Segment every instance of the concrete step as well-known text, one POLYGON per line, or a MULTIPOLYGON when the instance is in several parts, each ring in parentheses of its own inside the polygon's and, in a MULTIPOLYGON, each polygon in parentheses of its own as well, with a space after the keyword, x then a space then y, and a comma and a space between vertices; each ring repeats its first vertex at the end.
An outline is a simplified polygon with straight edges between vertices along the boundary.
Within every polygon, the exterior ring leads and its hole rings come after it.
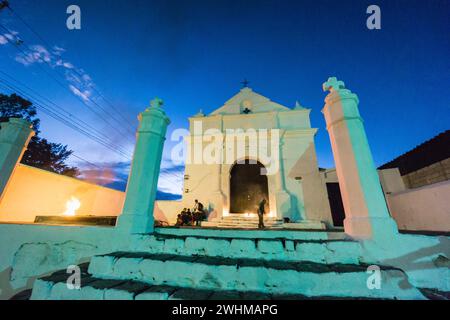
MULTIPOLYGON (((220 220, 226 220, 245 221, 258 221, 260 217, 256 216, 224 216, 219 218, 215 218, 213 219, 220 220)), ((283 220, 276 217, 269 217, 265 216, 264 219, 264 221, 281 221, 283 220)))
MULTIPOLYGON (((243 224, 222 222, 217 223, 215 222, 202 222, 201 226, 204 227, 208 228, 212 228, 243 229, 258 229, 258 225, 256 222, 255 224, 247 223, 243 224)), ((281 224, 264 224, 264 228, 272 229, 276 228, 279 229, 283 229, 283 225, 281 224)))
MULTIPOLYGON (((47 277, 36 280, 31 297, 32 300, 307 300, 313 298, 302 295, 276 295, 264 293, 248 291, 224 290, 213 290, 195 289, 164 285, 153 285, 141 282, 129 280, 107 280, 93 277, 88 274, 83 275, 81 288, 77 290, 71 290, 67 287, 66 282, 68 276, 64 270, 47 277), (65 274, 64 278, 60 274, 65 274)), ((316 298, 325 300, 336 299, 336 297, 323 296, 316 298)), ((355 299, 355 297, 341 297, 338 299, 355 299)))
MULTIPOLYGON (((227 223, 246 224, 258 224, 259 222, 259 220, 243 220, 223 219, 214 219, 209 222, 222 223, 227 223)), ((279 220, 264 220, 264 223, 267 224, 282 224, 283 222, 279 220)))
MULTIPOLYGON (((216 225, 211 225, 211 227, 223 228, 230 229, 238 229, 236 228, 243 229, 258 229, 258 225, 247 225, 241 226, 243 225, 238 226, 233 224, 218 224, 216 225)), ((265 225, 265 229, 283 229, 283 226, 281 225, 265 225)))
MULTIPOLYGON (((247 235, 249 232, 229 230, 236 236, 232 237, 222 236, 227 231, 222 229, 213 235, 207 235, 191 233, 140 235, 134 236, 132 245, 133 251, 157 254, 177 254, 185 256, 204 256, 230 258, 250 258, 268 260, 297 261, 308 261, 322 263, 349 263, 358 264, 361 253, 361 246, 359 242, 344 239, 312 240, 277 238, 261 238, 257 236, 272 232, 277 235, 284 234, 289 235, 289 232, 279 232, 275 230, 258 232, 250 232, 255 236, 252 238, 238 237, 242 235, 247 235)), ((185 229, 174 229, 174 231, 185 231, 185 229)), ((187 229, 193 231, 199 229, 187 229)))
MULTIPOLYGON (((212 222, 218 223, 222 222, 231 223, 241 224, 250 223, 254 223, 258 224, 260 220, 256 219, 221 219, 215 218, 209 221, 212 222)), ((264 219, 264 223, 268 224, 269 223, 277 223, 282 224, 283 222, 282 220, 266 219, 264 219)))
MULTIPOLYGON (((230 228, 241 229, 258 229, 259 221, 258 217, 233 217, 227 216, 222 218, 216 218, 209 221, 205 221, 201 223, 202 228, 203 227, 230 228)), ((283 221, 275 218, 267 218, 263 220, 266 228, 283 228, 283 221)))
MULTIPOLYGON (((257 218, 215 218, 210 221, 221 222, 221 221, 232 222, 240 222, 244 223, 249 222, 253 223, 254 222, 258 223, 259 219, 257 218)), ((278 219, 264 219, 264 222, 271 223, 283 223, 283 221, 278 219)))
POLYGON ((165 285, 206 290, 239 291, 243 292, 254 291, 266 294, 299 294, 311 297, 329 296, 336 297, 355 297, 401 299, 425 299, 421 292, 409 284, 407 277, 401 270, 388 267, 381 267, 380 273, 382 290, 370 290, 367 286, 367 266, 354 264, 323 264, 311 262, 291 262, 274 260, 246 259, 237 259, 217 257, 207 257, 185 256, 170 254, 158 254, 118 252, 93 257, 89 266, 89 273, 95 278, 129 281, 137 281, 146 283, 150 285, 165 285))
POLYGON ((249 239, 274 239, 297 240, 343 240, 349 237, 341 230, 308 230, 290 229, 276 230, 270 229, 260 230, 256 229, 252 230, 241 229, 239 228, 232 230, 221 228, 207 228, 192 226, 185 226, 181 227, 155 227, 155 235, 180 236, 189 236, 210 237, 214 238, 218 237, 232 239, 232 238, 249 239))
MULTIPOLYGON (((224 226, 231 226, 237 228, 247 228, 245 227, 252 228, 257 228, 259 224, 258 225, 258 222, 251 223, 253 222, 244 222, 240 223, 234 222, 225 221, 213 222, 206 222, 206 221, 201 223, 202 228, 203 227, 210 226, 215 226, 219 227, 224 226)), ((275 226, 283 227, 283 223, 269 223, 265 222, 264 224, 266 227, 270 227, 275 226)))
MULTIPOLYGON (((259 223, 258 217, 248 217, 240 215, 234 215, 232 216, 227 216, 218 218, 214 218, 208 221, 203 221, 201 224, 202 227, 209 228, 223 228, 244 229, 248 229, 257 228, 259 223)), ((326 225, 324 223, 317 221, 305 221, 285 223, 282 220, 275 217, 265 217, 264 220, 265 227, 269 228, 267 229, 280 228, 294 230, 312 230, 317 231, 326 229, 326 225)))

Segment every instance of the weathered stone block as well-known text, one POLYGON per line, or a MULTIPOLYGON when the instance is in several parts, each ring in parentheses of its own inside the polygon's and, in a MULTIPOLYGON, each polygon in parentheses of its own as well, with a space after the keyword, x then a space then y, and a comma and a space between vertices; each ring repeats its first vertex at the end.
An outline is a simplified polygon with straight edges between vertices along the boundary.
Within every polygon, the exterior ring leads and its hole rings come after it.
POLYGON ((51 293, 49 299, 52 300, 78 300, 82 299, 82 288, 78 289, 73 288, 73 289, 68 288, 67 283, 65 282, 59 282, 54 285, 51 291, 51 293))
POLYGON ((214 266, 202 267, 204 273, 199 275, 195 277, 197 288, 214 289, 224 289, 233 288, 237 273, 237 267, 233 265, 212 265, 214 266))
POLYGON ((209 256, 227 256, 229 255, 230 245, 230 241, 222 239, 218 239, 210 238, 207 240, 206 249, 206 254, 209 256))
POLYGON ((120 258, 115 262, 113 269, 114 277, 120 279, 130 279, 135 280, 139 279, 143 276, 140 272, 140 262, 144 259, 140 258, 120 258))
POLYGON ((207 239, 201 238, 191 237, 187 237, 184 244, 185 248, 185 253, 194 254, 204 255, 206 252, 207 243, 207 239))
POLYGON ((135 300, 167 300, 172 293, 176 291, 173 287, 163 286, 153 286, 151 287, 145 291, 136 295, 135 300))
POLYGON ((196 279, 194 279, 204 273, 206 268, 200 268, 197 264, 189 262, 179 261, 169 261, 165 263, 164 270, 162 274, 163 279, 167 284, 181 286, 186 287, 190 287, 195 286, 196 279))
POLYGON ((279 254, 284 252, 284 248, 282 242, 279 240, 259 240, 258 243, 258 249, 261 253, 266 254, 279 254))
POLYGON ((169 239, 165 239, 164 248, 164 253, 182 253, 184 249, 184 241, 183 239, 175 238, 171 238, 169 239))
POLYGON ((325 261, 328 263, 340 263, 359 264, 359 258, 361 254, 361 247, 358 242, 344 241, 333 241, 326 244, 327 252, 325 255, 325 261))
POLYGON ((83 300, 104 300, 104 294, 105 290, 103 289, 99 289, 89 286, 85 286, 87 287, 83 287, 81 291, 82 299, 83 300))
POLYGON ((163 261, 155 260, 145 259, 139 264, 141 275, 142 273, 142 277, 141 279, 146 282, 151 282, 155 284, 159 284, 163 282, 164 278, 165 265, 163 261))
POLYGON ((254 240, 246 239, 234 239, 231 241, 230 248, 230 256, 237 257, 255 257, 256 255, 256 247, 255 242, 254 240))
POLYGON ((302 294, 311 290, 315 285, 315 280, 314 273, 299 272, 292 270, 287 270, 267 269, 267 275, 264 287, 267 292, 276 293, 300 293, 302 294))
POLYGON ((265 288, 265 284, 268 276, 267 269, 262 266, 260 267, 240 267, 237 272, 236 282, 234 286, 231 286, 228 288, 233 289, 247 291, 259 291, 265 288))
POLYGON ((65 242, 57 243, 25 243, 16 251, 12 265, 11 282, 13 288, 19 288, 25 286, 29 278, 56 270, 68 268, 66 266, 78 264, 82 258, 92 256, 98 248, 94 245, 70 240, 65 242))
POLYGON ((298 242, 296 246, 296 256, 298 260, 302 261, 325 262, 325 256, 328 252, 324 243, 306 242, 298 242))
POLYGON ((286 240, 285 243, 285 248, 287 252, 294 252, 295 250, 295 246, 294 241, 290 240, 286 240))
POLYGON ((212 292, 211 291, 203 290, 196 290, 185 288, 175 291, 169 298, 169 300, 205 300, 209 298, 212 294, 212 292))
POLYGON ((134 293, 123 290, 118 290, 113 288, 111 289, 105 290, 104 296, 105 298, 105 300, 134 300, 134 293))
POLYGON ((143 251, 151 253, 159 253, 163 252, 165 241, 156 237, 153 235, 146 235, 144 236, 143 236, 139 239, 135 241, 134 249, 137 251, 143 251))
POLYGON ((45 281, 40 279, 36 279, 33 286, 32 294, 30 299, 33 300, 43 300, 48 299, 49 295, 50 297, 51 290, 54 284, 53 282, 45 281))
POLYGON ((97 275, 105 275, 112 274, 114 265, 116 261, 116 257, 107 255, 105 256, 93 256, 89 265, 88 272, 92 275, 96 276, 97 275))
POLYGON ((145 292, 138 294, 135 298, 135 300, 168 300, 169 294, 166 292, 145 292))

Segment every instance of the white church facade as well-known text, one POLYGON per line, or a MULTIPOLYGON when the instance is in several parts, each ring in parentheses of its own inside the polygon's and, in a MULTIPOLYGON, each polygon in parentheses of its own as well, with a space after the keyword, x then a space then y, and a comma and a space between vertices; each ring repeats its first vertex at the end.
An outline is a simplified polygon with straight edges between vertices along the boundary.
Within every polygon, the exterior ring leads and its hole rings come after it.
MULTIPOLYGON (((311 128, 309 117, 310 111, 298 105, 291 109, 271 101, 246 87, 221 107, 208 115, 200 113, 190 119, 190 133, 186 138, 187 145, 184 190, 182 201, 155 201, 166 132, 170 120, 165 113, 160 99, 155 99, 139 116, 140 123, 123 208, 115 224, 111 227, 87 225, 84 221, 106 217, 98 210, 94 211, 98 217, 80 215, 59 217, 59 221, 73 223, 68 225, 14 222, 0 222, 0 261, 3 272, 0 282, 0 298, 10 298, 32 287, 29 298, 36 300, 93 299, 178 299, 212 300, 261 298, 266 299, 343 298, 432 299, 448 296, 448 261, 449 237, 401 233, 388 208, 386 190, 398 190, 388 174, 380 176, 390 188, 383 190, 372 156, 358 107, 359 97, 332 76, 322 85, 327 94, 323 111, 336 165, 334 173, 339 185, 345 216, 342 230, 317 230, 316 226, 332 224, 326 184, 332 177, 323 177, 318 168, 315 151, 314 139, 317 129, 311 128), (209 214, 208 221, 201 227, 160 227, 156 221, 172 221, 183 207, 191 207, 196 198, 204 204, 209 214), (267 199, 267 219, 288 220, 293 228, 261 230, 246 228, 261 198, 267 199), (71 290, 67 285, 67 266, 79 265, 88 281, 78 290, 71 290), (241 224, 240 229, 221 228, 220 222, 231 217, 241 224), (378 270, 381 291, 367 284, 373 270, 378 270)), ((10 119, 0 130, 0 166, 5 174, 0 175, 0 190, 10 189, 15 183, 10 177, 20 171, 17 165, 33 133, 30 123, 22 119, 10 119)), ((440 185, 442 203, 448 203, 447 185, 440 185)), ((428 209, 436 203, 438 193, 434 189, 428 209)), ((51 190, 54 198, 61 195, 61 188, 51 190)), ((432 211, 423 210, 429 218, 432 211)))
POLYGON ((209 214, 208 221, 202 226, 215 226, 211 221, 217 221, 228 216, 239 217, 243 222, 256 216, 258 204, 263 197, 267 200, 266 217, 281 221, 297 223, 297 227, 301 224, 320 229, 332 224, 331 214, 324 181, 321 177, 317 162, 314 139, 317 129, 310 126, 310 109, 304 108, 298 104, 292 109, 272 101, 248 88, 244 87, 221 107, 207 115, 201 113, 189 118, 190 134, 185 138, 186 146, 186 162, 183 192, 181 203, 170 202, 171 206, 158 201, 157 207, 164 208, 163 215, 173 221, 174 208, 176 213, 183 208, 190 208, 196 199, 202 202, 209 214))

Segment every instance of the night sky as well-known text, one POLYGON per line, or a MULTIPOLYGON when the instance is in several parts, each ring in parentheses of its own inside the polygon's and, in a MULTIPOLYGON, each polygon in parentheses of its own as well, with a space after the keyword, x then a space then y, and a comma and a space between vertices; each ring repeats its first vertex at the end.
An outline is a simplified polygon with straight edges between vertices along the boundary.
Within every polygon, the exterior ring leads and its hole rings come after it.
MULTIPOLYGON (((85 178, 124 189, 133 145, 138 113, 146 108, 153 97, 158 96, 165 101, 164 107, 172 122, 168 131, 160 183, 160 199, 181 192, 183 167, 172 165, 169 157, 171 145, 170 134, 175 129, 188 127, 187 118, 202 109, 206 113, 213 111, 238 92, 245 77, 253 90, 285 106, 293 107, 297 99, 304 106, 312 109, 312 126, 319 128, 316 143, 319 166, 334 167, 329 139, 321 112, 325 95, 321 84, 330 76, 339 77, 360 99, 360 109, 376 164, 381 165, 450 127, 450 1, 417 1, 405 0, 375 1, 254 1, 186 0, 182 1, 112 0, 65 1, 59 0, 24 1, 10 0, 11 7, 36 33, 31 32, 24 23, 7 9, 0 11, 1 25, 10 31, 0 28, 0 70, 107 136, 108 142, 118 146, 128 157, 121 156, 37 110, 41 121, 41 135, 52 141, 68 144, 77 156, 90 162, 73 157, 69 161, 83 169, 85 178), (79 5, 82 13, 81 30, 67 30, 66 25, 66 8, 72 4, 79 5), (381 30, 367 30, 366 25, 366 9, 372 3, 381 7, 381 30), (23 40, 19 50, 10 43, 18 39, 23 40)), ((0 92, 11 93, 14 89, 4 87, 0 81, 0 92)))

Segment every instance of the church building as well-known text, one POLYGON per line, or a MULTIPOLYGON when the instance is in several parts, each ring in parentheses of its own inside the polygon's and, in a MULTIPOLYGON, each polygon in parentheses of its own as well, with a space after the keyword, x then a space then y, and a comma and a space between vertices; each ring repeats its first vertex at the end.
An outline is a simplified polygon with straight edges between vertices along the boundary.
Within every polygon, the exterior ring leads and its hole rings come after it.
MULTIPOLYGON (((209 213, 208 222, 204 222, 201 226, 215 226, 221 220, 234 217, 245 226, 246 220, 254 220, 257 213, 258 204, 264 197, 267 201, 266 210, 266 217, 279 222, 295 222, 296 227, 306 226, 320 230, 332 222, 325 184, 318 169, 314 138, 318 128, 311 128, 310 117, 311 109, 303 108, 298 102, 293 109, 281 105, 255 92, 245 85, 240 91, 219 108, 207 115, 201 112, 189 119, 190 133, 185 140, 187 145, 183 195, 180 208, 191 207, 196 198, 202 202, 209 213), (208 162, 208 156, 214 160, 208 162)), ((166 209, 173 210, 173 206, 166 209)))

